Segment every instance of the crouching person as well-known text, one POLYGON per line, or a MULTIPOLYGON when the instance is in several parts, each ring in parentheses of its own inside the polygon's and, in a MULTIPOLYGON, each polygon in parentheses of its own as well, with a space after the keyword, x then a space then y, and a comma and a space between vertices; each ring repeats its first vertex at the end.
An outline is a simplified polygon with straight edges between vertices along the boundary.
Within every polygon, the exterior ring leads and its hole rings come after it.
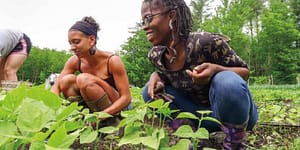
POLYGON ((72 102, 77 101, 90 109, 91 112, 103 111, 112 115, 117 115, 121 111, 127 108, 131 101, 128 77, 124 65, 119 56, 114 55, 110 52, 103 51, 96 48, 97 33, 100 29, 98 23, 91 17, 85 17, 80 21, 76 22, 69 30, 68 34, 68 38, 71 48, 74 53, 74 55, 69 58, 54 85, 52 86, 51 91, 58 95, 62 94, 68 100, 72 102), (75 75, 76 71, 80 74, 75 75))

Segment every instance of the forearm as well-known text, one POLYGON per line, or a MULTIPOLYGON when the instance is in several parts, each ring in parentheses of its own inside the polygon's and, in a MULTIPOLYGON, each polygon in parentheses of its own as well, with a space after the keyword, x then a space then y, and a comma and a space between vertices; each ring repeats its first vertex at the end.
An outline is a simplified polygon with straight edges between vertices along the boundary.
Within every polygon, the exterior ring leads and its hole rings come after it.
POLYGON ((125 95, 120 97, 109 107, 102 111, 108 113, 110 113, 108 114, 114 115, 120 112, 129 105, 131 101, 131 98, 130 93, 129 95, 125 95))
POLYGON ((101 79, 97 79, 97 84, 101 87, 102 87, 106 94, 108 95, 109 99, 113 101, 113 102, 117 100, 119 97, 119 95, 117 91, 106 82, 101 79))
POLYGON ((241 67, 227 67, 215 64, 215 73, 217 73, 223 71, 232 71, 236 73, 241 76, 244 80, 247 80, 249 76, 249 70, 247 68, 241 67))

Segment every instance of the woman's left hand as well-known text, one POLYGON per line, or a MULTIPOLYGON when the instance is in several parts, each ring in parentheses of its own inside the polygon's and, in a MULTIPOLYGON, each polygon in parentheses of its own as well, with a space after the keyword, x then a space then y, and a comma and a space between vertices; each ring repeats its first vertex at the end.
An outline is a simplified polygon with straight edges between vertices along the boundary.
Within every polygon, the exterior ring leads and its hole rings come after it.
POLYGON ((203 63, 203 64, 196 66, 192 71, 190 70, 186 70, 187 74, 191 76, 194 83, 198 84, 202 84, 203 85, 208 84, 213 75, 216 73, 216 69, 217 65, 216 64, 208 63, 203 63))

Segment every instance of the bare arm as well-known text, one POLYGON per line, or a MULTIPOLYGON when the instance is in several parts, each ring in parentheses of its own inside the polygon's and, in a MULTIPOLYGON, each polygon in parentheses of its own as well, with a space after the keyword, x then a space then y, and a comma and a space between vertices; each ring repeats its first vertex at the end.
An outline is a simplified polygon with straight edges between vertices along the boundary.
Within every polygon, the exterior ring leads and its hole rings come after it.
MULTIPOLYGON (((118 98, 116 98, 110 99, 114 102, 113 103, 111 106, 104 110, 104 112, 106 112, 110 114, 115 114, 119 112, 130 104, 131 100, 131 98, 129 86, 129 82, 128 77, 126 72, 125 67, 121 59, 117 56, 113 56, 109 62, 109 65, 112 76, 113 75, 116 86, 118 90, 119 94, 118 98)), ((108 93, 111 93, 114 91, 106 91, 109 95, 112 95, 108 93)), ((111 90, 114 88, 106 88, 111 90)))
POLYGON ((51 91, 57 95, 59 95, 61 91, 60 86, 59 87, 62 78, 64 78, 62 77, 68 74, 75 74, 73 73, 77 70, 76 69, 78 62, 78 58, 75 56, 73 56, 69 58, 67 62, 66 62, 64 67, 59 76, 55 82, 51 89, 51 91))

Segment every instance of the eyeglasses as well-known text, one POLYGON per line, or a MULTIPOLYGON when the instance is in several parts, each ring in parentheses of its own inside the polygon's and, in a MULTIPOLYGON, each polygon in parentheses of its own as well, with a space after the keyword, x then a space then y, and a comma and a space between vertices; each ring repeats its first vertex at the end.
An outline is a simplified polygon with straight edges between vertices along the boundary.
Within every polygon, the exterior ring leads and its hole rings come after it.
POLYGON ((155 16, 161 15, 169 12, 171 10, 167 10, 167 11, 160 12, 155 14, 144 16, 146 17, 142 18, 141 24, 144 26, 149 26, 149 25, 152 21, 155 16))

